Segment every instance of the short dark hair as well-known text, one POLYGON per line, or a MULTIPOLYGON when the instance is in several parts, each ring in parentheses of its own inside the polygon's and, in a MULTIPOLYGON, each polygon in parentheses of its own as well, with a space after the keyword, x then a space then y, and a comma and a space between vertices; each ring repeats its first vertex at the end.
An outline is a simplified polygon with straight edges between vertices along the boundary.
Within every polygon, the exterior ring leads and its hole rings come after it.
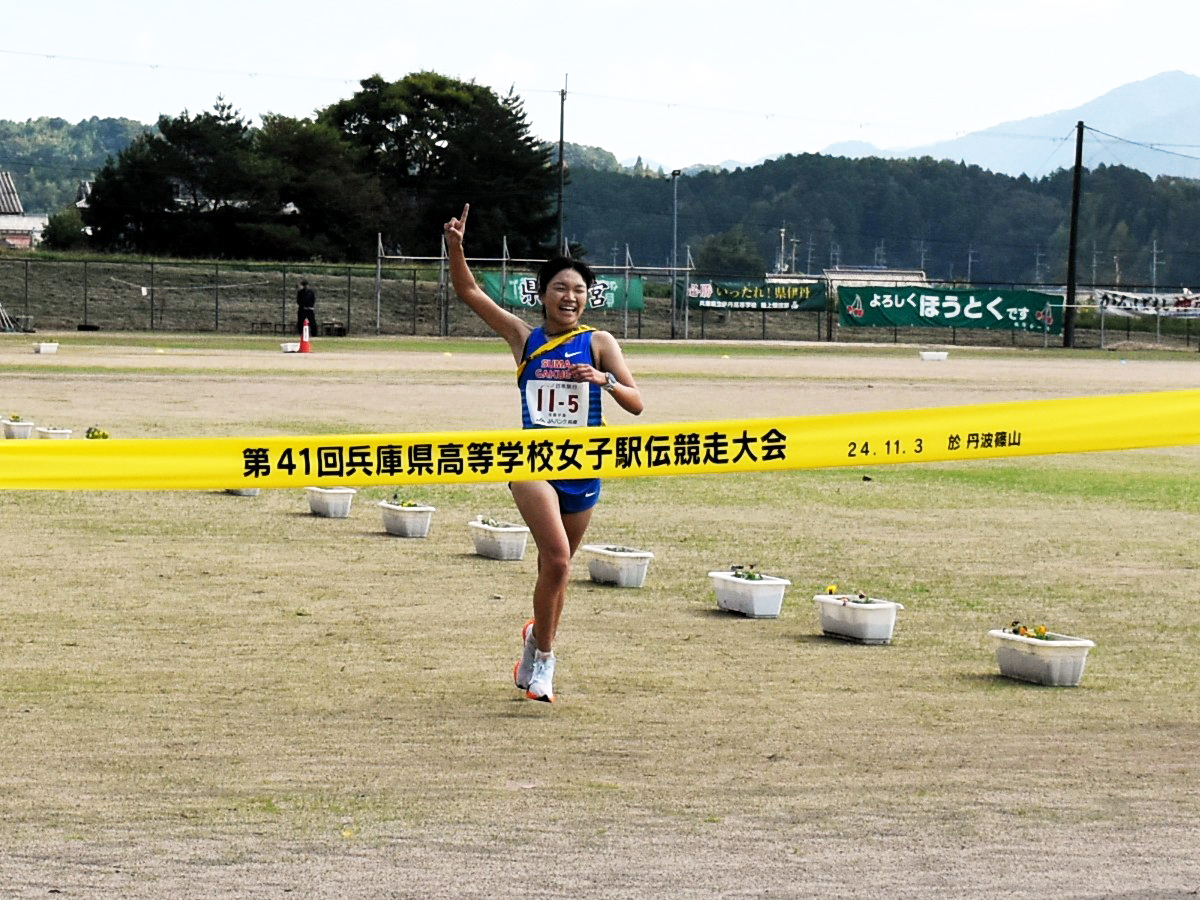
POLYGON ((542 265, 538 274, 538 294, 543 296, 554 276, 568 269, 572 269, 580 274, 589 289, 596 283, 596 276, 590 267, 581 261, 567 257, 559 256, 549 260, 542 265))

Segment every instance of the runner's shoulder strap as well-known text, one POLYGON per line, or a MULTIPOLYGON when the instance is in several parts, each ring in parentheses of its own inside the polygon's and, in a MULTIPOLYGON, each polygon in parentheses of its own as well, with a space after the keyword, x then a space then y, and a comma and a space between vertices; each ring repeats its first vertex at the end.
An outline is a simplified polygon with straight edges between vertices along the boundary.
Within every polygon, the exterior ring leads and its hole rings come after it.
POLYGON ((528 351, 528 338, 525 347, 525 351, 516 371, 516 375, 519 380, 528 363, 535 358, 548 352, 572 339, 580 334, 595 330, 592 326, 581 325, 569 331, 548 340, 532 351, 528 351))

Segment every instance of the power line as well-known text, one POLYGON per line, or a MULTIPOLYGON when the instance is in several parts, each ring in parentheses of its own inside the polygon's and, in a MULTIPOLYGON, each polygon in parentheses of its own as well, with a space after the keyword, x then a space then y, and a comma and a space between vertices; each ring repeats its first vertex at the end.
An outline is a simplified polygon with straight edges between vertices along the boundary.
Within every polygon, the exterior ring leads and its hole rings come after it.
POLYGON ((1174 144, 1159 144, 1136 141, 1107 133, 1085 125, 1085 130, 1092 133, 1115 141, 1133 146, 1190 160, 1200 161, 1200 156, 1181 153, 1177 151, 1166 149, 1168 147, 1184 147, 1190 149, 1200 149, 1197 145, 1174 144))
POLYGON ((290 81, 301 80, 330 83, 358 83, 361 79, 350 79, 299 73, 281 73, 257 72, 166 64, 57 54, 15 50, 0 48, 0 54, 30 58, 41 58, 53 61, 60 60, 100 65, 127 67, 143 69, 256 78, 285 79, 290 81))

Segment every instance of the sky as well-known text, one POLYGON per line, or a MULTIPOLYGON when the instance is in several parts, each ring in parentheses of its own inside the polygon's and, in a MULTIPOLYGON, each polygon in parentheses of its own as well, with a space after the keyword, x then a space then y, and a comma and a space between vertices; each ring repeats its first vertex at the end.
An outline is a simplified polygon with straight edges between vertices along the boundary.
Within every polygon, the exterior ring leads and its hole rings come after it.
POLYGON ((253 123, 267 112, 301 118, 354 93, 360 80, 376 73, 392 81, 417 71, 432 71, 521 96, 533 135, 550 141, 565 140, 610 151, 623 163, 638 158, 665 170, 732 161, 749 164, 785 153, 819 152, 840 141, 866 141, 886 150, 925 145, 1000 124, 1080 106, 1119 86, 1174 69, 1200 75, 1196 37, 1200 7, 1177 0, 765 0, 567 3, 485 0, 332 3, 211 0, 184 7, 159 0, 6 4, 0 23, 0 119, 122 117, 153 124, 159 116, 210 110, 220 94, 253 123))

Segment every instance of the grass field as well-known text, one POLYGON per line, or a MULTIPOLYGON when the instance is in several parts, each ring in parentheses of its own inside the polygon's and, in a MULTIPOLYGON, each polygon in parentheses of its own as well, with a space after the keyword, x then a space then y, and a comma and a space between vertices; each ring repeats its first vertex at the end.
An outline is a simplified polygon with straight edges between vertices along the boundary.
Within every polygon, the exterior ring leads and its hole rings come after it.
MULTIPOLYGON (((361 490, 346 520, 313 518, 301 492, 11 493, 0 495, 4 586, 0 603, 0 897, 104 897, 1193 897, 1200 889, 1200 628, 1187 612, 1199 585, 1200 446, 970 464, 930 464, 753 475, 628 479, 607 482, 588 541, 642 546, 655 554, 644 589, 595 586, 577 564, 560 633, 556 704, 521 701, 510 680, 535 570, 535 553, 508 564, 474 556, 465 523, 476 515, 515 516, 504 486, 436 486, 419 493, 437 509, 428 539, 389 538, 374 506, 390 489, 361 490), (985 632, 1017 619, 1096 641, 1080 688, 1041 688, 999 678, 985 632), (903 602, 893 645, 864 647, 821 638, 811 597, 830 583, 903 602), (717 611, 705 572, 745 563, 793 581, 779 620, 750 620, 717 611)), ((275 342, 181 337, 174 342, 64 333, 58 355, 33 356, 26 338, 0 340, 0 411, 78 429, 97 423, 117 437, 506 428, 517 420, 510 362, 494 342, 319 341, 314 355, 281 355, 275 342)), ((647 399, 647 421, 797 415, 1196 387, 1199 364, 1193 355, 953 350, 945 363, 921 363, 914 348, 629 344, 625 349, 647 399)))

